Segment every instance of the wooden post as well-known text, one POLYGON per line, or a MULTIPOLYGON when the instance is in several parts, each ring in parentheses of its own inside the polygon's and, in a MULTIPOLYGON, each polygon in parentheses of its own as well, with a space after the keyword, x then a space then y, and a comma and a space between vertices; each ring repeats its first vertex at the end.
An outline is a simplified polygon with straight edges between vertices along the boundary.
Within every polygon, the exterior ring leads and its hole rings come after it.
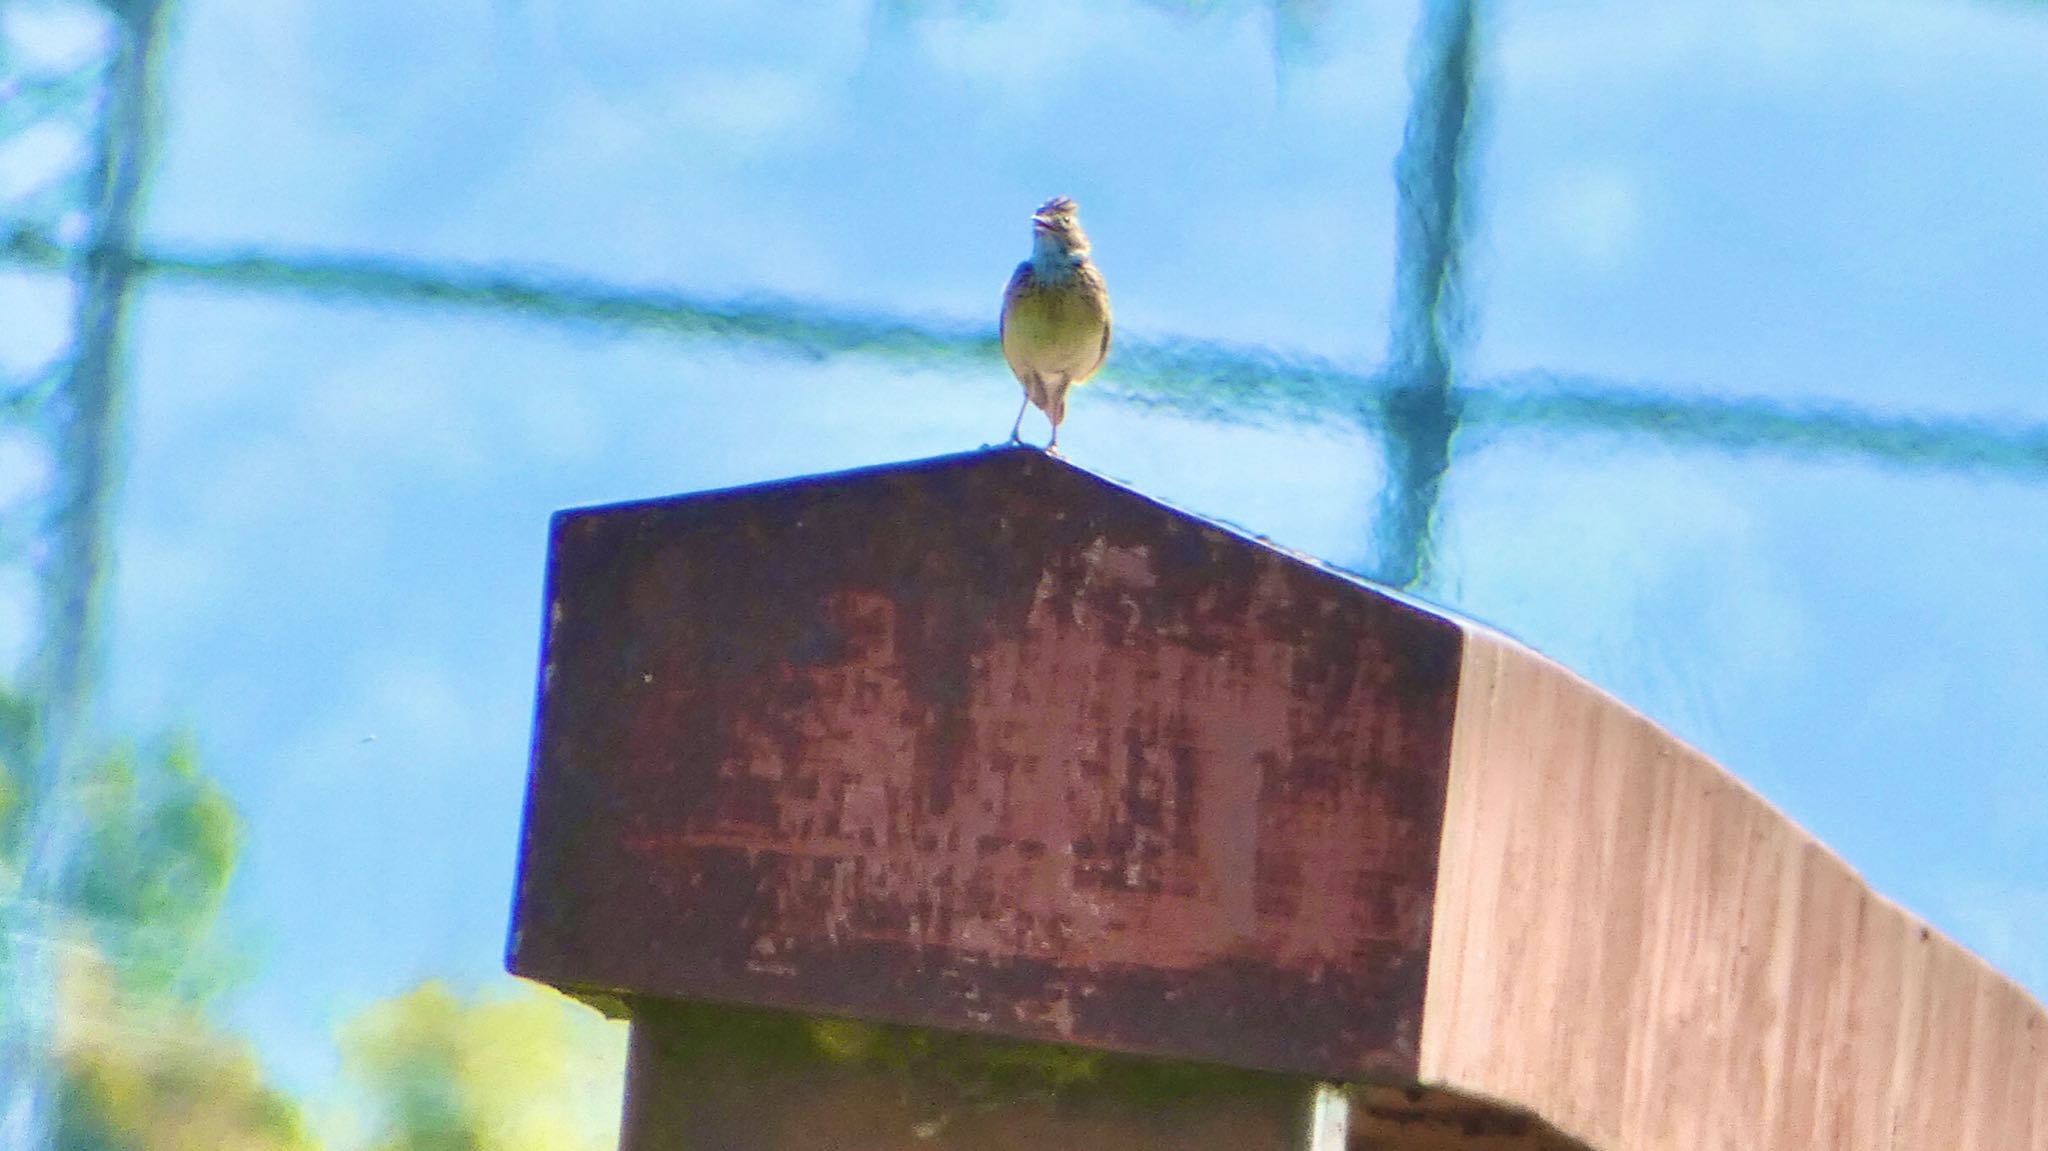
POLYGON ((1967 1148, 2048 1151, 2048 1018, 2019 989, 1865 888, 1848 869, 1724 772, 1598 691, 1510 641, 1027 449, 1005 449, 779 485, 566 513, 554 521, 539 715, 509 959, 512 969, 633 1017, 624 1148, 1338 1148, 1967 1148))

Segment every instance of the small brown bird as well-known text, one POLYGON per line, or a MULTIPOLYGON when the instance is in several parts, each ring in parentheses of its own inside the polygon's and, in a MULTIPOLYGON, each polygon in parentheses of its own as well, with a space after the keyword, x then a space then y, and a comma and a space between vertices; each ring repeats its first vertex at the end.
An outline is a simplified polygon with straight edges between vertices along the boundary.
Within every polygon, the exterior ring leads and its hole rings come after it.
POLYGON ((1070 198, 1058 197, 1045 202, 1032 217, 1034 243, 1031 258, 1018 266, 1006 287, 1001 318, 1001 343, 1005 358, 1026 393, 1009 440, 1018 443, 1026 407, 1035 403, 1049 418, 1053 432, 1049 448, 1056 451, 1059 428, 1064 418, 1068 388, 1090 379, 1104 363, 1111 343, 1112 315, 1105 282, 1090 258, 1090 244, 1078 221, 1078 207, 1070 198))

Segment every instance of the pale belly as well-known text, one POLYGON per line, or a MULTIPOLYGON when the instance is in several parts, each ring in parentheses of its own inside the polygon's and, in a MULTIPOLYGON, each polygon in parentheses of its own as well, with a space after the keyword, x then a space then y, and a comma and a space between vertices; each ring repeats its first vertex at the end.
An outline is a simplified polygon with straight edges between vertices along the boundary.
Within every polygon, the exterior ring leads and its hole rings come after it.
POLYGON ((1020 298, 1004 326, 1003 347, 1005 358, 1021 379, 1031 374, 1079 383, 1101 367, 1104 351, 1103 335, 1107 319, 1103 309, 1085 292, 1066 290, 1028 291, 1020 298))

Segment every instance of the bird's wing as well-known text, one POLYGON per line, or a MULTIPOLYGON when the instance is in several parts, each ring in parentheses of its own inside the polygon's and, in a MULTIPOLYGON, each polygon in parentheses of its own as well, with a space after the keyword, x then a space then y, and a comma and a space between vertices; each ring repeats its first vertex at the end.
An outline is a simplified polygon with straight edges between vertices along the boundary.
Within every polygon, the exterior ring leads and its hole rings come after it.
POLYGON ((1086 268, 1090 283, 1101 303, 1103 324, 1100 346, 1097 360, 1083 378, 1091 377, 1098 372, 1106 361, 1111 346, 1113 327, 1113 320, 1105 284, 1098 270, 1090 263, 1086 268))
POLYGON ((999 326, 999 332, 1006 330, 1009 313, 1014 302, 1029 286, 1032 280, 1031 263, 1027 260, 1017 266, 1005 288, 999 326))
MULTIPOLYGON (((1010 373, 1022 383, 1027 370, 1010 351, 1010 309, 1016 306, 1016 300, 1030 290, 1030 260, 1024 260, 1014 272, 1010 272, 1010 287, 1004 288, 1004 314, 995 323, 995 340, 1004 350, 1004 363, 1010 366, 1010 373)), ((1026 392, 1031 387, 1026 383, 1026 392)))

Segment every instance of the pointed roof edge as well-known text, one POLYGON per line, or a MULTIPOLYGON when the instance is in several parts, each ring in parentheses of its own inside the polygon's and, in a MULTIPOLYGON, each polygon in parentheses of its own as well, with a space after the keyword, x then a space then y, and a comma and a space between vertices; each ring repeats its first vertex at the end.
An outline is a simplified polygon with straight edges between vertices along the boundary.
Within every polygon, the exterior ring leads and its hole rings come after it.
POLYGON ((1234 522, 1190 510, 1139 489, 1133 484, 1080 465, 1065 456, 1030 445, 1003 443, 961 452, 876 464, 691 492, 577 507, 555 512, 555 519, 665 505, 713 503, 782 491, 827 487, 837 482, 986 465, 1024 459, 1044 461, 1105 489, 1153 507, 1166 514, 1224 534, 1351 587, 1378 594, 1416 612, 1448 622, 1468 634, 1512 645, 1566 677, 1581 691, 1652 726, 1675 746, 1715 766, 1739 790, 1794 831, 1808 849, 1822 853, 1885 905, 1949 941, 2048 1012, 2048 1004, 2020 982, 1900 900, 1879 889, 1839 851, 1746 778, 1654 716, 1507 629, 1413 595, 1274 540, 1234 522))
POLYGON ((834 484, 890 476, 906 476, 1029 459, 1055 465, 1106 490, 1150 506, 1167 515, 1218 532, 1354 588, 1378 594, 1410 610, 1447 621, 1462 628, 1483 630, 1515 640, 1511 633, 1299 549, 1282 544, 1267 535, 1230 520, 1193 510, 1142 490, 1132 483, 1081 465, 1061 454, 1027 444, 1001 443, 964 451, 901 461, 872 464, 653 497, 638 498, 565 508, 553 513, 552 523, 589 515, 670 506, 711 504, 776 493, 829 487, 834 484))

